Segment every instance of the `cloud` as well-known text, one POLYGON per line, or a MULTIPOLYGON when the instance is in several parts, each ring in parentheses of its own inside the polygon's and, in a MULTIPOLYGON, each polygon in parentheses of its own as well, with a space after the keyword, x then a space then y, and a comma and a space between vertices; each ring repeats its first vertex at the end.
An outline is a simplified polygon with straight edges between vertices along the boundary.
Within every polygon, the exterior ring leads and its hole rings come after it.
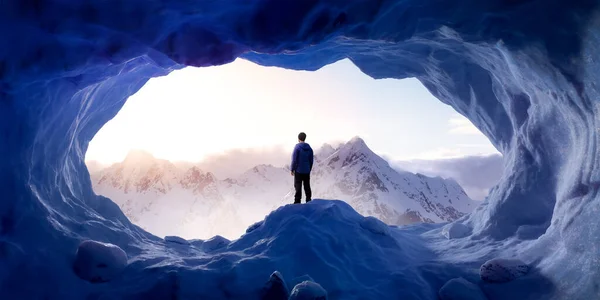
POLYGON ((450 148, 442 147, 429 151, 423 152, 416 156, 411 158, 414 160, 432 160, 449 159, 458 158, 466 156, 464 149, 460 148, 450 148))
POLYGON ((468 119, 463 116, 457 116, 450 119, 448 123, 450 127, 449 132, 450 134, 463 135, 481 135, 481 133, 468 119))
POLYGON ((98 172, 99 172, 109 166, 109 164, 107 164, 94 160, 86 160, 85 162, 88 169, 88 172, 91 174, 98 172))
POLYGON ((409 161, 410 160, 435 160, 452 159, 465 157, 470 156, 487 156, 500 153, 489 143, 487 144, 457 144, 456 147, 441 147, 428 151, 422 152, 417 155, 402 158, 397 160, 409 161))
POLYGON ((484 156, 469 156, 457 158, 433 160, 423 160, 397 161, 390 163, 395 168, 411 172, 423 174, 429 176, 440 176, 446 178, 453 178, 462 186, 465 191, 472 199, 479 200, 483 200, 487 195, 490 188, 497 184, 501 177, 503 169, 503 159, 501 155, 496 154, 484 156))
POLYGON ((291 157, 291 150, 284 149, 284 147, 276 146, 276 147, 229 150, 219 154, 214 154, 206 157, 198 164, 201 169, 205 170, 209 170, 215 174, 220 179, 235 177, 256 166, 256 165, 267 164, 280 167, 290 163, 291 157))
MULTIPOLYGON (((503 168, 503 160, 500 154, 475 155, 467 156, 466 152, 460 149, 473 148, 489 148, 489 145, 471 144, 466 144, 456 148, 441 148, 422 154, 418 158, 401 160, 395 159, 387 155, 381 155, 394 168, 415 173, 419 173, 429 176, 438 176, 455 179, 472 199, 483 200, 487 195, 490 188, 497 184, 501 176, 503 168)), ((289 164, 291 159, 291 149, 280 146, 262 148, 236 149, 208 156, 201 162, 197 163, 189 162, 175 162, 176 165, 184 165, 188 166, 195 165, 214 174, 221 179, 236 177, 257 165, 264 164, 270 164, 277 167, 283 167, 289 164)), ((91 173, 98 171, 107 166, 95 161, 85 161, 91 173)), ((320 149, 316 147, 316 154, 320 149)))

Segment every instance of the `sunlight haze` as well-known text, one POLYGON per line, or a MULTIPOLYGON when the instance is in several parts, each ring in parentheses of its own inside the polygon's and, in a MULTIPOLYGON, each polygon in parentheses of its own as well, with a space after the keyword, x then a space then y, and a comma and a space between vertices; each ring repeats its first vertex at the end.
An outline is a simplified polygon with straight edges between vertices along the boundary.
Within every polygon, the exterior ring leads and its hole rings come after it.
POLYGON ((152 79, 137 93, 130 97, 116 117, 104 126, 90 143, 85 159, 107 164, 121 161, 131 149, 145 150, 157 157, 174 161, 199 161, 208 156, 235 149, 291 150, 296 141, 297 132, 303 131, 308 134, 307 141, 315 148, 326 142, 342 142, 358 135, 365 139, 374 152, 396 159, 435 159, 498 153, 488 140, 465 118, 435 98, 415 79, 396 80, 392 79, 375 80, 365 75, 348 60, 340 61, 314 72, 296 71, 270 67, 264 67, 239 59, 227 65, 207 68, 187 68, 174 72, 167 76, 152 79))

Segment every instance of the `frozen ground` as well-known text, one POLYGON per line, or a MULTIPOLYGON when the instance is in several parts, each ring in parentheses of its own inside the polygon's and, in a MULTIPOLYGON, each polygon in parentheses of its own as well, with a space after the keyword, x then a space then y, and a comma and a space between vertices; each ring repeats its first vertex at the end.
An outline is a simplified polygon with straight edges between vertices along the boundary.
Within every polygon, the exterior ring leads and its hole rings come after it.
MULTIPOLYGON (((480 263, 499 254, 500 245, 466 239, 459 248, 452 247, 443 235, 439 224, 424 224, 404 227, 388 226, 374 218, 361 216, 343 201, 315 200, 307 205, 286 205, 269 214, 264 220, 250 227, 240 239, 232 241, 220 238, 212 240, 190 240, 189 246, 179 242, 161 241, 154 241, 152 250, 131 259, 129 267, 117 278, 101 286, 87 284, 86 289, 101 289, 103 297, 116 298, 156 297, 160 294, 162 299, 174 297, 204 299, 258 299, 270 276, 275 271, 279 271, 290 292, 295 285, 308 279, 321 285, 331 299, 392 299, 397 296, 403 299, 435 299, 439 289, 449 280, 461 277, 485 292, 490 291, 491 299, 505 299, 503 291, 494 291, 494 284, 487 283, 480 278, 480 263)), ((526 286, 548 285, 548 279, 532 272, 519 279, 526 286)), ((539 299, 552 291, 545 288, 533 291, 529 288, 518 291, 522 299, 539 299)), ((507 244, 523 246, 521 241, 513 239, 507 244)), ((461 287, 445 287, 455 293, 461 292, 461 287)), ((504 274, 495 269, 486 274, 504 274)))
MULTIPOLYGON (((598 158, 598 81, 600 69, 598 0, 448 1, 424 0, 280 1, 276 0, 222 1, 129 0, 121 1, 8 0, 0 2, 0 69, 0 290, 3 299, 159 299, 169 298, 244 299, 254 298, 276 268, 287 281, 306 273, 334 299, 386 294, 385 298, 434 299, 445 282, 458 276, 479 286, 488 299, 597 299, 600 293, 599 251, 600 239, 599 209, 600 165, 598 158), (204 66, 228 63, 239 56, 266 66, 311 70, 347 57, 365 73, 375 78, 417 78, 442 101, 470 119, 501 152, 506 163, 502 179, 478 210, 458 221, 469 228, 467 237, 447 240, 439 228, 418 226, 390 230, 390 235, 375 234, 358 225, 361 217, 337 202, 285 207, 267 217, 264 224, 237 241, 229 242, 221 238, 184 245, 164 241, 131 224, 111 200, 94 195, 83 158, 92 137, 148 79, 188 65, 204 66), (120 246, 129 260, 123 272, 105 283, 91 283, 74 274, 73 265, 80 242, 88 239, 120 246), (477 273, 482 264, 493 258, 516 258, 527 264, 528 273, 506 283, 482 283, 477 273)), ((493 267, 509 274, 520 274, 503 264, 493 267)), ((474 286, 459 282, 450 286, 468 289, 474 286)), ((98 259, 97 269, 113 266, 98 259)))

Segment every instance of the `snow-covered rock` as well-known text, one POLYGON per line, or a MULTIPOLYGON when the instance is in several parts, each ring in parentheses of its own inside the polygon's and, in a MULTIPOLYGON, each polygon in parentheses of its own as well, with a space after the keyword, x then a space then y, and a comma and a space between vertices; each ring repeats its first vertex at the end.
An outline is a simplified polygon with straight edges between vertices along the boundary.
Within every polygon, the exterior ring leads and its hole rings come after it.
POLYGON ((222 248, 228 245, 230 242, 229 240, 221 236, 217 235, 212 238, 207 240, 202 243, 202 248, 203 250, 208 252, 217 250, 222 248))
POLYGON ((314 150, 315 160, 318 162, 326 160, 329 156, 333 154, 336 150, 333 146, 327 143, 325 143, 319 148, 314 150))
POLYGON ((455 278, 450 280, 443 285, 438 294, 441 300, 487 300, 487 298, 481 289, 476 285, 472 283, 461 277, 459 278, 455 278))
POLYGON ((529 265, 518 259, 513 259, 497 258, 488 261, 483 264, 480 269, 480 276, 483 281, 494 283, 499 283, 508 282, 527 274, 530 268, 529 265))
POLYGON ((109 281, 119 274, 127 265, 127 254, 119 247, 109 243, 103 243, 91 240, 86 240, 81 243, 78 248, 75 257, 73 268, 76 274, 81 278, 88 281, 96 283, 109 281))
POLYGON ((189 245, 190 243, 189 241, 180 237, 176 236, 165 236, 165 241, 168 242, 184 245, 189 245))
POLYGON ((289 290, 280 272, 276 271, 270 276, 268 281, 263 288, 261 299, 266 300, 287 300, 289 297, 289 290))
POLYGON ((461 223, 457 222, 453 222, 445 226, 442 230, 442 234, 448 239, 453 239, 462 238, 467 236, 471 233, 471 229, 467 226, 461 223))
MULTIPOLYGON (((327 199, 342 199, 347 202, 360 213, 366 216, 373 216, 391 225, 401 225, 419 222, 443 222, 452 221, 472 211, 479 204, 469 198, 463 190, 455 181, 429 177, 423 175, 397 171, 391 167, 388 162, 373 152, 362 138, 354 137, 349 141, 339 146, 324 159, 317 162, 313 168, 311 183, 313 190, 313 195, 327 199)), ((291 203, 294 194, 289 193, 285 201, 291 203)))
POLYGON ((289 300, 327 300, 327 291, 320 286, 319 284, 312 281, 305 281, 296 285, 293 289, 290 295, 289 300))
POLYGON ((261 221, 257 222, 251 225, 246 229, 246 233, 249 233, 255 230, 261 226, 263 225, 264 221, 261 221))
POLYGON ((307 274, 303 274, 303 275, 296 277, 290 280, 289 285, 293 287, 305 281, 310 281, 314 282, 315 281, 312 277, 307 274))
POLYGON ((384 223, 381 221, 373 217, 369 216, 366 216, 360 223, 361 227, 375 234, 385 235, 389 235, 389 226, 384 223))

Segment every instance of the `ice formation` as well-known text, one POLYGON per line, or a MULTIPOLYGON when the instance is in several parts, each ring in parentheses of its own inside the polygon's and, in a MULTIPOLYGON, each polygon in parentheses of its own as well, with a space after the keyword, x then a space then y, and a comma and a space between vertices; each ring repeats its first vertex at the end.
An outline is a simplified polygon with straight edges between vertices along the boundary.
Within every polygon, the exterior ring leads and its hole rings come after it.
POLYGON ((177 244, 185 245, 189 245, 189 243, 186 239, 176 236, 165 236, 164 240, 167 242, 169 242, 177 244))
POLYGON ((293 289, 289 298, 291 300, 327 300, 327 292, 317 283, 310 281, 304 281, 304 282, 297 284, 293 289))
POLYGON ((434 299, 442 285, 452 278, 462 277, 473 282, 480 264, 495 257, 519 257, 536 271, 502 285, 487 285, 482 288, 489 299, 597 299, 600 279, 598 270, 600 161, 598 157, 598 78, 600 74, 598 0, 439 1, 435 0, 347 0, 153 1, 139 0, 119 1, 9 0, 0 2, 0 194, 1 293, 4 299, 166 298, 247 299, 255 296, 273 271, 314 276, 332 299, 376 298, 434 299), (93 193, 83 159, 88 143, 101 126, 116 114, 126 99, 149 79, 188 65, 205 66, 228 63, 238 56, 267 66, 312 70, 346 57, 373 78, 417 78, 439 99, 470 119, 496 146, 506 161, 503 178, 481 207, 460 222, 473 229, 468 238, 446 240, 437 226, 410 226, 391 230, 392 236, 365 235, 351 209, 339 202, 309 204, 276 211, 262 225, 236 241, 216 240, 203 251, 197 247, 165 248, 164 241, 132 225, 114 203, 93 193), (115 244, 124 250, 131 261, 121 275, 102 285, 90 284, 72 273, 71 260, 83 239, 115 244), (312 226, 327 208, 328 227, 312 226), (298 262, 298 256, 319 260, 318 265, 298 262), (295 225, 311 226, 310 233, 295 225))
POLYGON ((470 232, 470 228, 467 226, 461 223, 457 222, 453 222, 443 227, 442 232, 442 233, 446 238, 451 239, 462 238, 468 236, 470 232))
POLYGON ((495 258, 486 262, 481 266, 480 271, 480 275, 482 280, 488 282, 508 282, 516 279, 527 274, 530 268, 527 264, 520 260, 516 259, 495 258))
POLYGON ((441 288, 439 292, 439 296, 441 300, 487 300, 487 298, 478 286, 470 282, 463 278, 456 278, 449 281, 441 288))
POLYGON ((104 282, 109 281, 120 273, 127 265, 127 255, 122 249, 115 245, 107 243, 103 243, 87 240, 80 244, 75 255, 75 260, 73 264, 73 268, 76 274, 83 279, 92 282, 104 282))
POLYGON ((261 295, 261 299, 267 300, 287 300, 289 297, 289 291, 287 286, 283 278, 282 274, 277 271, 275 271, 270 277, 268 282, 263 288, 261 295))

